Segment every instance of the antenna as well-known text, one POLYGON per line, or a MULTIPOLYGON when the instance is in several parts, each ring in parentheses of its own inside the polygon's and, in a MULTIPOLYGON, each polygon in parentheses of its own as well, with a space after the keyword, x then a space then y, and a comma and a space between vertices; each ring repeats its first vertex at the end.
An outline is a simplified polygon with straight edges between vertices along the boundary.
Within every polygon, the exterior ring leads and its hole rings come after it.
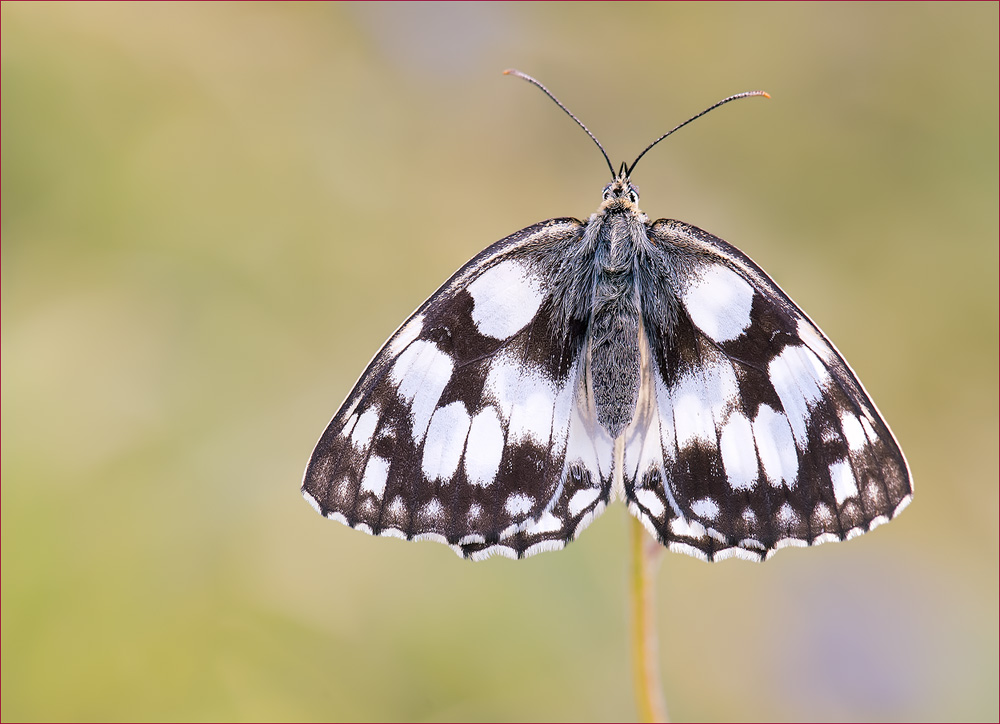
POLYGON ((604 148, 590 130, 570 111, 542 84, 534 78, 515 69, 509 69, 504 71, 504 75, 512 75, 520 78, 534 85, 540 89, 580 126, 594 142, 600 150, 611 172, 613 180, 616 175, 613 166, 604 148))
MULTIPOLYGON (((641 158, 658 143, 678 130, 711 111, 734 100, 754 96, 771 97, 766 91, 757 90, 739 93, 723 99, 680 124, 650 143, 627 168, 623 162, 622 169, 627 179, 629 177, 641 158)), ((594 142, 600 150, 612 174, 612 180, 617 177, 612 164, 604 148, 590 130, 563 104, 544 85, 534 78, 515 69, 504 70, 504 75, 512 75, 520 78, 536 86, 541 90, 581 127, 594 142)))
POLYGON ((764 91, 748 91, 742 93, 736 94, 723 99, 675 127, 655 140, 644 149, 626 171, 626 177, 630 176, 640 159, 651 149, 661 141, 676 131, 711 111, 731 101, 747 97, 756 96, 762 96, 770 99, 770 95, 764 91))

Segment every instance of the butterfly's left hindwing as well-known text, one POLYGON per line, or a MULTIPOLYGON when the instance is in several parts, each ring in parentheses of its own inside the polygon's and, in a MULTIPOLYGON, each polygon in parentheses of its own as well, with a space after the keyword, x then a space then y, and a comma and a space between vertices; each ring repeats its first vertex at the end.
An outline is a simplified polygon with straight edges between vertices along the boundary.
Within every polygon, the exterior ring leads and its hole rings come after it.
POLYGON ((905 460, 894 438, 849 366, 814 324, 750 259, 722 240, 684 223, 662 220, 648 226, 649 254, 638 289, 643 300, 643 391, 634 421, 626 432, 625 491, 631 509, 661 541, 673 549, 712 561, 732 556, 761 560, 782 547, 848 539, 894 517, 911 499, 912 489, 905 460))
POLYGON ((610 494, 611 441, 597 426, 581 386, 585 327, 554 314, 552 281, 561 262, 578 244, 584 225, 573 219, 558 219, 529 227, 492 246, 468 263, 437 291, 397 331, 378 352, 319 441, 305 473, 302 493, 322 514, 369 533, 445 542, 467 557, 480 558, 497 553, 516 557, 564 545, 603 508, 610 494))

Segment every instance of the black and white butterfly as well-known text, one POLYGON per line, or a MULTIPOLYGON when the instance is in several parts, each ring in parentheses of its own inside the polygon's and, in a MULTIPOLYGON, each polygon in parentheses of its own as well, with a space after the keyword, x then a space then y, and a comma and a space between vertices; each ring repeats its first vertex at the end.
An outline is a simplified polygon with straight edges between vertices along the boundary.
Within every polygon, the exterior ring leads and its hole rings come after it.
MULTIPOLYGON (((911 501, 912 487, 903 453, 854 373, 826 337, 753 261, 723 240, 678 220, 651 221, 638 207, 638 193, 625 164, 617 174, 596 138, 537 81, 516 71, 508 71, 537 85, 584 128, 604 154, 613 175, 597 211, 585 222, 567 217, 541 222, 495 243, 465 265, 407 319, 378 352, 318 442, 304 476, 302 495, 323 515, 371 534, 441 541, 472 560, 499 554, 515 558, 560 548, 576 537, 612 500, 620 499, 666 547, 711 561, 732 557, 761 560, 781 548, 852 538, 892 518, 911 501)), ((728 97, 696 117, 733 99, 763 92, 728 97)))

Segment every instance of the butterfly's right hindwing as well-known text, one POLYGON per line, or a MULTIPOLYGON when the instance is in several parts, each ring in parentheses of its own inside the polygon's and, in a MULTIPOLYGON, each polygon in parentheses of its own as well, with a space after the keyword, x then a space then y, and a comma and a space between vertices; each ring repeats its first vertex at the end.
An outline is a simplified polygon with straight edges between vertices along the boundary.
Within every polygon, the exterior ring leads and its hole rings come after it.
POLYGON ((476 559, 497 553, 515 557, 562 546, 603 508, 610 491, 610 441, 597 428, 581 385, 585 326, 563 318, 562 307, 552 298, 559 265, 579 243, 584 226, 574 219, 558 219, 531 226, 491 246, 459 270, 404 323, 376 355, 317 444, 304 476, 302 494, 324 515, 370 533, 441 541, 476 559))

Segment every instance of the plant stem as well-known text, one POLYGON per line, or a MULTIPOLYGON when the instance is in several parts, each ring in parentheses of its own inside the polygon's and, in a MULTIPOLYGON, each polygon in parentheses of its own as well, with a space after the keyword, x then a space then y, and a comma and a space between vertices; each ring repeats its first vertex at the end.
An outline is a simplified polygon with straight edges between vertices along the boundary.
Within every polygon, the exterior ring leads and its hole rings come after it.
POLYGON ((654 611, 654 578, 662 547, 648 539, 642 523, 636 518, 631 516, 631 545, 632 553, 631 586, 633 672, 639 722, 667 722, 668 718, 659 675, 658 641, 654 611))

